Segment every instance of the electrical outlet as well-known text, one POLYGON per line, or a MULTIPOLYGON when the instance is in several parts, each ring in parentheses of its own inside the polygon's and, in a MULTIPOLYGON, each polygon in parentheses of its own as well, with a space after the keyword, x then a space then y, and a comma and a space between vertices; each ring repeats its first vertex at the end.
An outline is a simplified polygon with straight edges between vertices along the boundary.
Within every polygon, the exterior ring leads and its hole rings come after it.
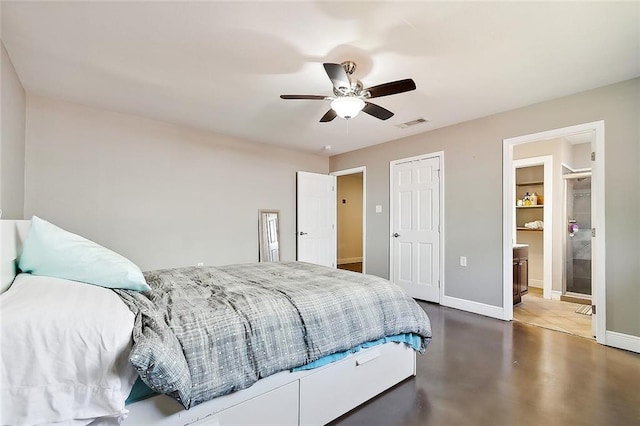
POLYGON ((460 256, 460 266, 466 267, 467 265, 467 257, 465 256, 460 256))
POLYGON ((382 213, 382 205, 376 205, 375 208, 375 212, 378 213, 382 213))

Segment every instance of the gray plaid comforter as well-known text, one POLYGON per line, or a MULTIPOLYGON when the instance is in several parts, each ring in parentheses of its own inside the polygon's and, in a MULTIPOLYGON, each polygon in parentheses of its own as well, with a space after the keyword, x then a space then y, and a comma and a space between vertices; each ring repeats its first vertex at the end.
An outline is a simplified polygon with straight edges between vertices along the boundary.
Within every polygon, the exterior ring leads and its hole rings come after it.
POLYGON ((422 337, 422 353, 431 339, 431 323, 424 311, 399 288, 388 281, 377 277, 299 262, 231 265, 222 267, 193 267, 146 272, 145 277, 152 290, 144 293, 125 290, 115 290, 136 315, 130 360, 146 384, 155 391, 173 396, 187 408, 222 395, 248 387, 263 377, 311 362, 329 354, 347 350, 362 343, 401 333, 415 333, 422 337))

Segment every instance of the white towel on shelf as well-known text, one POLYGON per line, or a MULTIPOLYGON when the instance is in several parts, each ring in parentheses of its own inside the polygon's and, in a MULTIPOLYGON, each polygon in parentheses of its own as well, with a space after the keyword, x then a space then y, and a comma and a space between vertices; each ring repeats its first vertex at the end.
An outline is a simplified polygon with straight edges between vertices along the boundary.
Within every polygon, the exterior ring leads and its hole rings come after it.
POLYGON ((542 221, 538 220, 531 222, 524 223, 524 227, 530 229, 541 230, 544 228, 543 223, 542 221))

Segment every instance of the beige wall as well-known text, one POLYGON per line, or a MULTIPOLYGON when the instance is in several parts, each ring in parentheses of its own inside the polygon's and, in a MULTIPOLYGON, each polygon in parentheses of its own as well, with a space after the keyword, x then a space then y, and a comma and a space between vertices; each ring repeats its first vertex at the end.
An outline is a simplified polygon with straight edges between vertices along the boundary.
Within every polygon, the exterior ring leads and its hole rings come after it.
POLYGON ((328 158, 276 148, 157 121, 34 96, 27 96, 27 138, 25 216, 36 215, 115 250, 135 261, 144 270, 204 263, 212 265, 258 261, 258 209, 276 209, 281 211, 281 253, 284 260, 295 260, 295 200, 296 170, 328 173, 328 158))
POLYGON ((1 42, 1 79, 0 83, 1 91, 0 120, 1 133, 0 154, 0 207, 3 219, 22 219, 24 212, 25 123, 26 95, 6 50, 1 42))
POLYGON ((356 174, 345 175, 337 177, 337 201, 338 241, 337 253, 338 263, 346 263, 355 261, 362 258, 362 241, 363 237, 362 226, 362 220, 363 216, 362 212, 363 194, 362 190, 363 180, 363 173, 354 173, 356 174))
POLYGON ((590 157, 592 149, 590 143, 583 143, 571 145, 570 149, 571 153, 571 160, 568 164, 574 169, 578 169, 591 168, 591 162, 590 157))
POLYGON ((361 166, 367 166, 367 256, 368 272, 388 277, 389 193, 389 161, 431 152, 444 151, 445 177, 444 235, 445 241, 445 295, 502 307, 502 155, 503 139, 600 120, 605 122, 605 146, 607 329, 640 337, 640 311, 637 306, 640 296, 640 228, 636 226, 640 213, 640 77, 628 81, 471 121, 332 157, 329 165, 332 171, 361 166), (468 256, 468 268, 460 267, 457 258, 462 255, 468 256), (383 205, 383 214, 374 214, 375 204, 383 205), (470 208, 470 199, 483 201, 470 208))

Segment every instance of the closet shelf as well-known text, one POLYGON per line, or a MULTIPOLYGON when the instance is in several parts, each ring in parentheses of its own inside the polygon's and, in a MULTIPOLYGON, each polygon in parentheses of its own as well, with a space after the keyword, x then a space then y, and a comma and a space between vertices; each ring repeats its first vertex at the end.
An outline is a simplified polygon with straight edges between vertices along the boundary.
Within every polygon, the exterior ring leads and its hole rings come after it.
POLYGON ((519 231, 537 232, 543 232, 543 229, 532 229, 524 227, 516 227, 516 230, 519 231))
POLYGON ((530 205, 528 206, 516 206, 517 209, 521 209, 538 208, 543 208, 544 205, 530 205))
POLYGON ((545 183, 542 181, 527 181, 529 182, 524 182, 516 183, 516 186, 535 186, 542 185, 545 183))

